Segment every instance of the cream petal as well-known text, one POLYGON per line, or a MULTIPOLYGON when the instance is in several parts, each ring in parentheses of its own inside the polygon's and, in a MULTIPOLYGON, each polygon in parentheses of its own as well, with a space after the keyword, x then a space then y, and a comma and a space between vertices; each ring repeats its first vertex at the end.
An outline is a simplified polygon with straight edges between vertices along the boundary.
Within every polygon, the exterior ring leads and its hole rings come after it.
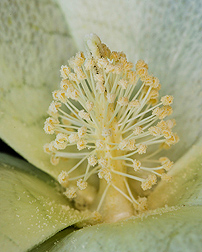
POLYGON ((61 230, 76 223, 89 219, 91 215, 89 212, 80 212, 73 209, 68 201, 59 190, 58 184, 49 176, 26 162, 7 155, 0 154, 0 197, 1 201, 0 208, 0 237, 1 251, 17 252, 26 251, 49 238, 61 230))
POLYGON ((52 252, 56 251, 58 252, 67 251, 71 252, 75 251, 84 252, 97 252, 101 251, 103 252, 114 251, 118 252, 127 251, 135 251, 142 252, 149 251, 156 252, 160 251, 173 252, 173 251, 178 252, 201 251, 202 235, 201 237, 202 227, 202 222, 201 215, 202 207, 200 206, 194 207, 186 207, 176 210, 164 212, 154 212, 149 215, 131 219, 117 223, 111 224, 104 224, 82 229, 71 234, 64 239, 51 249, 52 252))
POLYGON ((0 98, 0 137, 30 162, 56 177, 62 168, 62 166, 56 170, 50 163, 48 155, 43 152, 43 146, 46 142, 50 142, 52 138, 44 133, 43 126, 46 117, 48 116, 46 112, 51 101, 51 92, 59 86, 60 76, 59 71, 61 64, 66 64, 67 59, 75 53, 75 46, 65 22, 61 11, 55 1, 21 1, 23 0, 12 1, 2 0, 0 3, 0 25, 1 29, 0 40, 0 77, 1 81, 0 98))
POLYGON ((115 1, 117 0, 105 1, 77 0, 73 1, 59 0, 61 6, 67 21, 71 28, 72 33, 80 49, 84 45, 82 41, 85 34, 92 33, 96 33, 113 50, 120 50, 126 52, 130 60, 134 62, 140 58, 146 60, 149 64, 151 72, 159 78, 162 84, 162 94, 170 94, 174 95, 174 116, 177 120, 176 130, 179 134, 181 140, 174 152, 170 152, 173 159, 179 158, 195 141, 201 133, 202 119, 202 87, 201 83, 202 75, 201 67, 202 49, 202 35, 201 31, 202 23, 202 5, 200 0, 188 1, 168 1, 154 0, 150 1, 144 0, 115 1))

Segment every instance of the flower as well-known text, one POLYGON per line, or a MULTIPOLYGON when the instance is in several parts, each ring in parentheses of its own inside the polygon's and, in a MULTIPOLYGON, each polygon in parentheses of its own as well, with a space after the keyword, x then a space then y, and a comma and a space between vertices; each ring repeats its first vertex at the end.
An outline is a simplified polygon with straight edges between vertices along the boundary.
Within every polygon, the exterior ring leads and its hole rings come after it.
MULTIPOLYGON (((92 251, 103 250, 103 243, 108 251, 129 251, 134 248, 144 251, 149 249, 154 251, 163 250, 171 251, 178 247, 182 250, 199 251, 201 246, 200 225, 201 199, 200 195, 201 181, 201 142, 195 143, 196 139, 200 137, 201 115, 201 87, 200 83, 201 77, 200 59, 201 45, 201 6, 199 1, 186 2, 180 1, 176 2, 140 1, 109 2, 105 1, 100 2, 78 1, 74 5, 73 1, 60 1, 58 6, 54 2, 44 3, 34 1, 27 3, 20 1, 13 3, 1 2, 1 25, 2 29, 1 44, 1 74, 2 78, 1 117, 0 131, 3 139, 30 162, 55 178, 60 174, 60 179, 66 183, 66 174, 60 172, 65 171, 66 162, 60 162, 57 168, 50 165, 48 157, 40 147, 51 140, 51 136, 45 135, 41 129, 46 116, 45 111, 51 98, 49 94, 57 86, 56 75, 60 65, 64 65, 67 58, 75 53, 76 49, 73 37, 78 45, 84 34, 97 31, 104 41, 112 48, 125 51, 132 62, 138 61, 132 57, 143 58, 149 65, 152 73, 165 83, 165 88, 162 92, 164 96, 168 93, 174 95, 174 114, 177 121, 176 130, 180 135, 180 141, 175 150, 167 155, 176 162, 170 173, 174 180, 166 184, 162 181, 148 198, 149 209, 155 209, 161 206, 161 210, 151 210, 143 215, 113 224, 103 224, 83 229, 68 236, 56 245, 49 245, 58 251, 66 246, 73 251, 92 251), (59 6, 63 10, 71 32, 66 27, 64 19, 61 14, 59 6), (127 16, 122 14, 127 11, 127 16), (111 236, 112 232, 117 235, 111 236)), ((61 193, 57 190, 58 186, 51 182, 52 179, 27 163, 2 156, 1 175, 1 200, 1 229, 3 250, 23 251, 32 248, 66 227, 82 221, 86 222, 93 217, 95 221, 98 216, 93 216, 87 211, 80 212, 73 210, 61 193)), ((137 158, 134 162, 136 169, 141 166, 137 158)), ((69 160, 69 167, 73 167, 76 161, 69 160)), ((58 138, 61 147, 64 142, 61 135, 58 138)), ((84 127, 78 134, 81 136, 86 133, 84 127)), ((103 134, 107 136, 111 132, 106 128, 103 134)), ((79 181, 79 187, 85 186, 84 181, 79 181)), ((77 147, 82 148, 86 143, 80 143, 77 147)), ((104 160, 100 158, 99 165, 104 164, 104 160)), ((89 162, 94 165, 95 160, 91 158, 89 162)), ((92 107, 92 103, 88 103, 88 108, 92 107)), ((108 96, 111 101, 114 96, 108 96)), ((150 129, 157 134, 156 129, 150 129)), ((81 117, 87 116, 84 112, 81 117)), ((142 130, 137 128, 135 132, 142 130)), ((124 89, 125 83, 121 85, 124 89)))

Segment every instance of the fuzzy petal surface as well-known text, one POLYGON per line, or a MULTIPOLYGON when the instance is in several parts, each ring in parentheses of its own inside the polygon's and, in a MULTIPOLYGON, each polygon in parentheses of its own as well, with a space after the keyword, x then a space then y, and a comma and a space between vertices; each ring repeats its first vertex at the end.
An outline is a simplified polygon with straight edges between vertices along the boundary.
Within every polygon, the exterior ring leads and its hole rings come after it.
POLYGON ((1 82, 0 93, 0 137, 9 145, 30 162, 55 177, 58 175, 59 171, 65 167, 61 165, 61 168, 56 169, 50 164, 49 157, 43 150, 43 145, 53 139, 51 135, 46 135, 43 130, 44 121, 48 116, 47 111, 52 98, 50 93, 59 87, 60 77, 60 66, 67 63, 67 59, 75 53, 75 46, 68 29, 62 13, 56 1, 43 1, 35 0, 31 1, 15 0, 10 1, 2 0, 0 3, 0 75, 1 82))
POLYGON ((51 177, 24 161, 14 158, 10 156, 1 154, 0 157, 0 197, 1 201, 0 208, 0 237, 1 251, 18 252, 26 251, 40 243, 41 243, 61 230, 76 223, 86 220, 91 216, 88 212, 80 212, 73 209, 68 201, 59 190, 59 186, 51 177))
POLYGON ((202 139, 195 143, 190 149, 184 156, 177 161, 172 169, 168 174, 172 177, 172 181, 170 182, 161 181, 155 189, 149 196, 149 202, 150 208, 156 209, 154 208, 162 207, 166 205, 170 206, 179 205, 202 205, 202 139))
POLYGON ((146 216, 136 217, 120 222, 112 224, 104 224, 86 228, 72 233, 56 245, 50 252, 63 252, 67 251, 71 252, 75 251, 84 252, 107 252, 111 251, 122 252, 133 252, 131 251, 145 252, 149 251, 156 252, 162 251, 171 252, 181 252, 200 251, 202 240, 201 234, 202 230, 202 221, 201 216, 202 206, 195 206, 191 207, 186 207, 178 209, 170 209, 159 211, 155 211, 146 216))

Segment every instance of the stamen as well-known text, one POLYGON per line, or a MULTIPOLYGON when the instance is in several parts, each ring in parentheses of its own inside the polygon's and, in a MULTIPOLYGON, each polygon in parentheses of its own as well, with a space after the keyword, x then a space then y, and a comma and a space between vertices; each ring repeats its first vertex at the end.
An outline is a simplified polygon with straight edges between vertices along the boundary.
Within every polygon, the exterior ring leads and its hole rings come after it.
POLYGON ((86 181, 83 181, 83 179, 79 179, 77 182, 77 185, 80 190, 82 190, 86 189, 87 185, 88 185, 86 181))
POLYGON ((111 184, 108 183, 108 184, 105 189, 103 193, 98 206, 96 210, 96 211, 100 212, 99 211, 101 207, 107 192, 111 184))
POLYGON ((159 79, 150 74, 148 66, 142 59, 136 63, 136 71, 132 70, 133 64, 127 60, 126 55, 122 52, 111 51, 94 33, 86 37, 87 53, 79 52, 69 60, 69 66, 65 65, 60 68, 61 78, 60 89, 52 92, 53 100, 48 109, 49 117, 45 120, 44 129, 47 134, 55 135, 55 139, 49 143, 44 145, 44 151, 50 155, 52 164, 57 165, 60 160, 75 159, 76 163, 59 174, 58 181, 66 190, 64 194, 80 209, 87 207, 92 210, 97 210, 106 218, 113 215, 113 210, 121 212, 116 216, 122 216, 121 211, 129 212, 125 216, 147 210, 147 198, 138 196, 134 188, 140 186, 142 191, 149 190, 161 179, 169 182, 172 178, 167 174, 174 164, 166 157, 160 157, 161 148, 168 148, 179 141, 179 137, 172 130, 176 123, 174 119, 163 120, 173 112, 171 105, 174 99, 170 94, 160 97, 159 92, 161 87, 159 79), (108 199, 112 199, 113 204, 108 204, 108 199), (133 186, 134 182, 138 185, 133 186))
POLYGON ((64 187, 67 187, 69 183, 69 176, 67 172, 65 171, 63 171, 59 174, 58 179, 59 183, 64 187))
POLYGON ((72 199, 76 198, 77 194, 76 196, 76 191, 77 191, 75 187, 70 187, 68 188, 67 188, 65 192, 64 193, 64 194, 67 198, 72 199))

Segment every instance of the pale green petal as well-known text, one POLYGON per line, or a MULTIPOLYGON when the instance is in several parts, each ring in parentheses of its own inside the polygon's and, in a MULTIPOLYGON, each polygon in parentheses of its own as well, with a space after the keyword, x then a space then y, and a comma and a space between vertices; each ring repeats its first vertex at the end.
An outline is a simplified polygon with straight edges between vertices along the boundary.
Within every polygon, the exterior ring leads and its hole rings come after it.
POLYGON ((42 252, 46 251, 47 252, 49 251, 54 247, 69 234, 74 231, 75 231, 75 228, 71 227, 70 227, 68 228, 67 228, 59 232, 55 235, 38 246, 34 247, 31 251, 30 249, 29 252, 42 252))
POLYGON ((56 2, 47 0, 43 1, 37 0, 30 1, 16 0, 9 1, 5 0, 0 0, 0 77, 1 81, 0 94, 0 136, 13 148, 23 156, 30 162, 51 174, 55 176, 58 174, 58 170, 50 164, 48 155, 43 152, 43 144, 51 141, 52 137, 46 135, 43 130, 43 124, 48 115, 46 112, 52 99, 51 94, 59 85, 60 77, 59 69, 62 64, 66 64, 68 58, 74 54, 75 50, 74 42, 71 37, 61 11, 56 2))
POLYGON ((201 251, 202 235, 201 237, 202 229, 202 219, 201 217, 202 207, 197 206, 193 207, 186 207, 176 210, 170 211, 163 213, 154 213, 146 217, 134 218, 121 222, 113 224, 104 224, 82 229, 71 234, 61 241, 50 251, 64 252, 66 251, 71 252, 75 251, 84 252, 110 252, 108 251, 125 252, 149 252, 147 251, 156 252, 162 251, 171 252, 180 252, 201 251))
POLYGON ((135 63, 139 58, 146 60, 149 64, 152 73, 159 77, 162 84, 162 94, 170 94, 174 95, 174 116, 177 120, 176 130, 179 134, 181 140, 174 152, 171 151, 172 158, 176 159, 184 153, 195 141, 201 133, 202 117, 202 87, 201 83, 202 75, 201 67, 202 49, 202 34, 201 30, 202 24, 202 4, 200 0, 170 1, 153 0, 149 1, 145 0, 113 0, 109 1, 105 0, 101 1, 97 0, 77 0, 73 1, 59 0, 65 15, 66 19, 70 26, 74 37, 79 47, 83 46, 82 40, 85 34, 94 32, 113 50, 120 50, 126 52, 130 60, 135 63))
POLYGON ((6 155, 0 154, 0 197, 1 201, 0 208, 0 243, 1 251, 7 251, 11 252, 24 251, 42 242, 64 228, 89 218, 90 215, 87 211, 82 213, 71 208, 67 200, 59 191, 59 186, 55 183, 51 177, 24 161, 16 159, 6 155))
POLYGON ((194 144, 192 148, 180 159, 178 160, 169 174, 173 177, 171 182, 164 182, 162 180, 152 193, 149 198, 150 209, 151 208, 163 207, 166 203, 168 206, 179 205, 202 205, 202 138, 198 143, 194 144))

